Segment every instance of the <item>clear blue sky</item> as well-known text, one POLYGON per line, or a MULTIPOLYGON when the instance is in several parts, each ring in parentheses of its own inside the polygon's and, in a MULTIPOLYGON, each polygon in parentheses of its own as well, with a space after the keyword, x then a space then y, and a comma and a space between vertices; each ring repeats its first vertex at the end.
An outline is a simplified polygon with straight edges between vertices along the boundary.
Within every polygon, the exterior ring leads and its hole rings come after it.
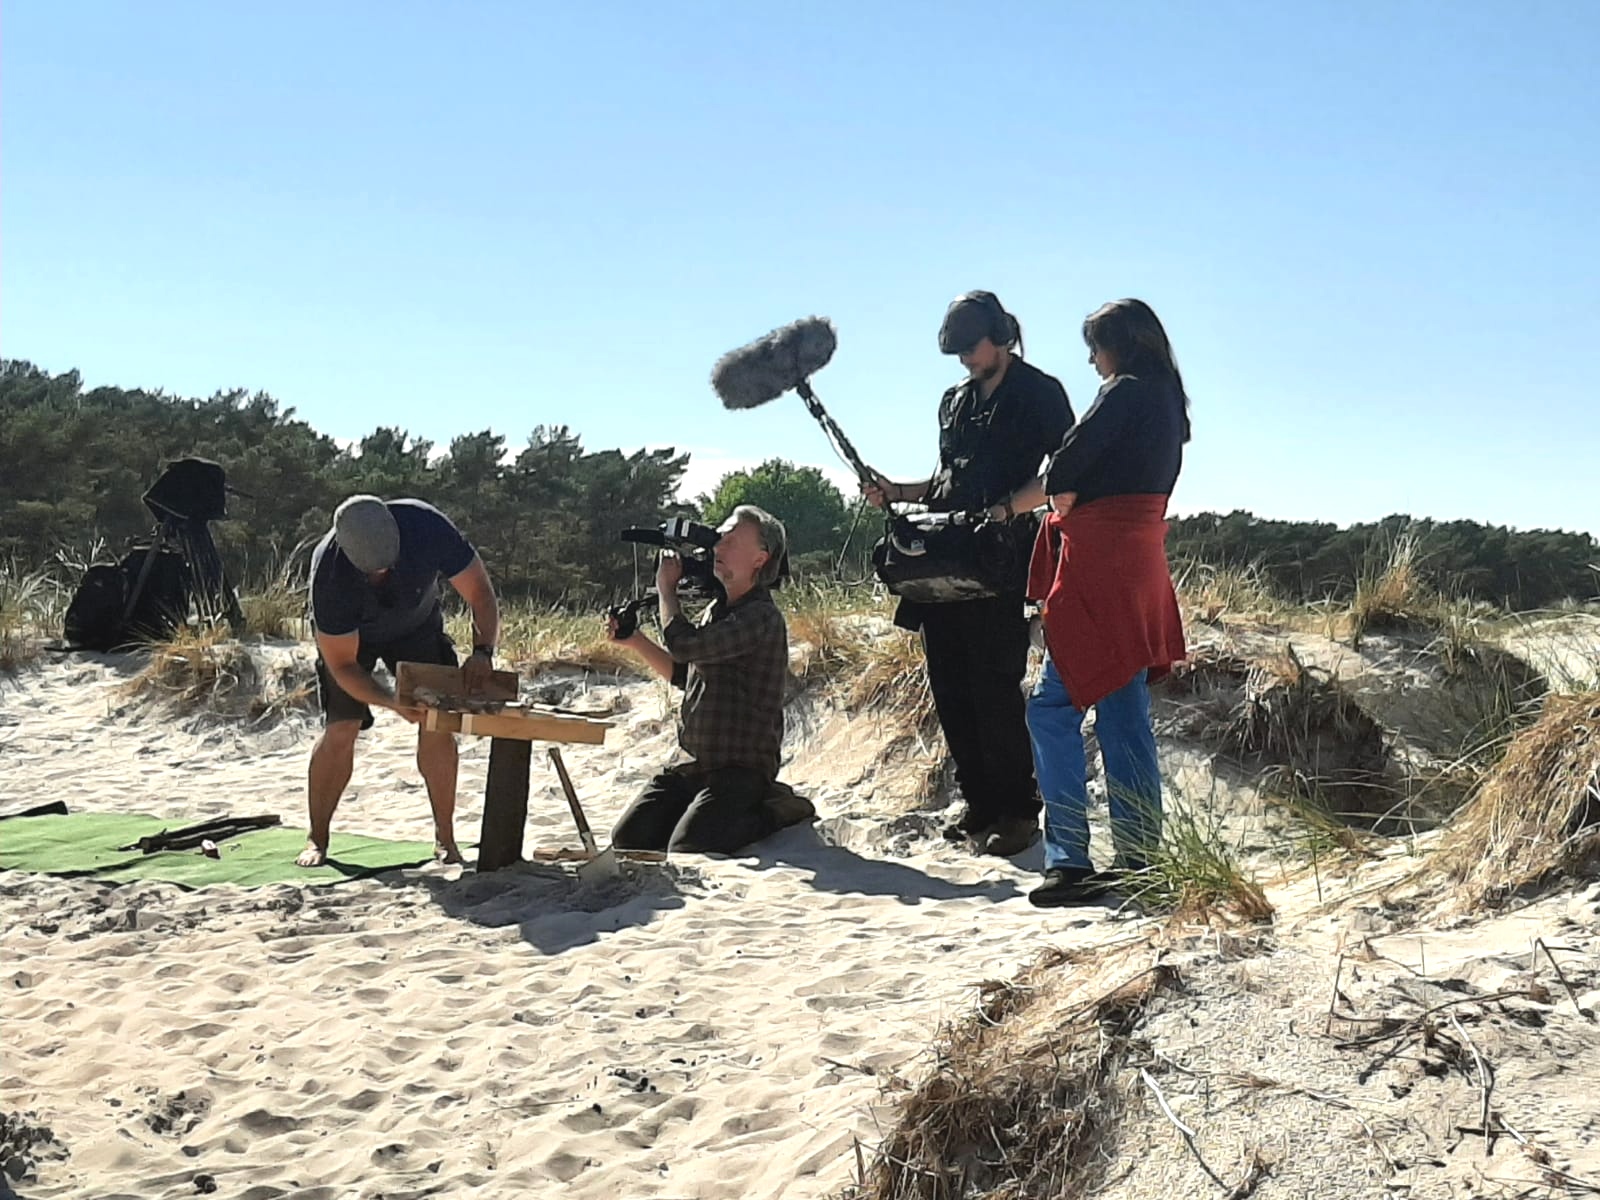
POLYGON ((1173 506, 1347 522, 1398 512, 1600 532, 1597 350, 1600 346, 1600 2, 1110 3, 434 3, 7 0, 0 15, 0 353, 109 384, 202 395, 233 386, 265 390, 341 439, 391 423, 436 440, 489 426, 519 444, 536 423, 569 423, 591 448, 675 445, 697 453, 696 483, 773 454, 833 468, 823 435, 791 395, 754 412, 724 413, 707 384, 718 355, 796 317, 822 313, 839 325, 840 350, 815 387, 870 462, 897 476, 925 475, 936 455, 934 406, 959 369, 935 349, 943 308, 961 290, 990 287, 1023 321, 1029 358, 1061 378, 1081 413, 1096 387, 1077 330, 1086 311, 1115 296, 1144 297, 1166 321, 1194 400, 1195 441, 1173 506))

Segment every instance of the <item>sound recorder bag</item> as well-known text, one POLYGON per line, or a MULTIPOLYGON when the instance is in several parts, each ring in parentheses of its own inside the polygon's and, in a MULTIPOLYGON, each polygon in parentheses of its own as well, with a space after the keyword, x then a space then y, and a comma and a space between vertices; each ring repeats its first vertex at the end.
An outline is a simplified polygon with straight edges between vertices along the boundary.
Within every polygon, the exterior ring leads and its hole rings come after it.
POLYGON ((1035 524, 1029 516, 1009 523, 975 520, 965 513, 920 512, 893 516, 885 534, 874 547, 872 559, 876 575, 894 595, 919 603, 947 603, 993 597, 1020 590, 1024 565, 1020 549, 1027 526, 1035 524))

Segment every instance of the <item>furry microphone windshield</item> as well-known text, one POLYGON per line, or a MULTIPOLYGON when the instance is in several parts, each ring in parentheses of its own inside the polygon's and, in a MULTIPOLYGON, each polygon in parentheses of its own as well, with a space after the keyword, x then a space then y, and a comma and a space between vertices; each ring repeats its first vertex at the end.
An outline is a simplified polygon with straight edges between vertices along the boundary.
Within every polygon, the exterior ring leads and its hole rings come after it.
POLYGON ((725 355, 715 364, 711 377, 712 385, 727 409, 747 409, 766 403, 799 386, 831 360, 837 345, 835 329, 829 319, 808 317, 784 326, 749 344, 725 355))

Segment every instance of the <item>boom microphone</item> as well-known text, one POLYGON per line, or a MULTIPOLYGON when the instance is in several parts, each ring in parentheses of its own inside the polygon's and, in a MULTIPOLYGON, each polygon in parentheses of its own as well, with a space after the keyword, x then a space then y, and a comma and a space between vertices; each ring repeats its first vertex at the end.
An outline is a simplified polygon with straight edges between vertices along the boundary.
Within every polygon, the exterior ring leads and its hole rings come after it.
POLYGON ((711 383, 726 408, 731 410, 753 408, 775 399, 786 391, 799 389, 812 375, 827 365, 835 352, 837 341, 833 324, 825 318, 808 317, 785 326, 719 359, 712 370, 711 383))
POLYGON ((794 389, 842 458, 865 483, 877 478, 862 460, 846 436, 821 405, 809 383, 810 376, 828 364, 838 343, 831 321, 813 316, 788 324, 747 345, 724 355, 714 366, 710 382, 728 410, 754 408, 794 389))

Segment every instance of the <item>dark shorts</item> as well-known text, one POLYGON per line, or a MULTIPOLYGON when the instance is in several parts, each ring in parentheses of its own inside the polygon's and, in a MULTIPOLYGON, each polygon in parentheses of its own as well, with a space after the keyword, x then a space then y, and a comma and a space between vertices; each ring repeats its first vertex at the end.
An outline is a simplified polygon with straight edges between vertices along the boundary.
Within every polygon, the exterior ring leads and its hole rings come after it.
MULTIPOLYGON (((459 665, 452 641, 442 629, 430 623, 413 633, 381 643, 360 641, 357 657, 359 664, 369 671, 381 660, 391 673, 397 672, 398 663, 403 661, 452 666, 459 665)), ((373 726, 374 716, 369 706, 346 693, 334 680, 319 654, 316 664, 319 700, 325 725, 336 721, 359 720, 363 730, 373 726)))

